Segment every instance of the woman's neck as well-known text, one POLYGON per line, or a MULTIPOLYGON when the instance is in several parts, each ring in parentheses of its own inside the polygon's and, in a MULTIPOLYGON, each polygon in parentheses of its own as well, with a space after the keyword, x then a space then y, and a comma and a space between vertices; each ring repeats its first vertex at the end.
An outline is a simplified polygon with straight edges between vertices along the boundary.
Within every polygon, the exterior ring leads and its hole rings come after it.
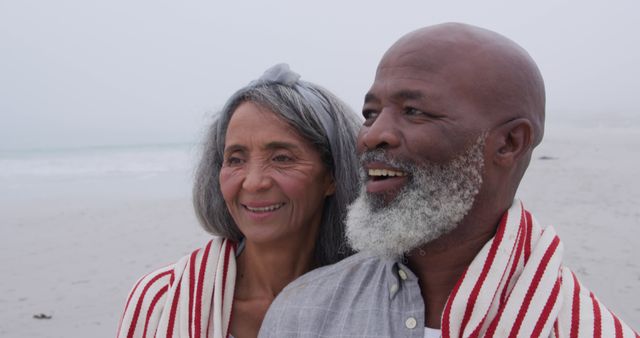
POLYGON ((315 266, 313 258, 314 245, 304 247, 298 243, 281 245, 263 246, 247 241, 243 250, 237 258, 237 272, 232 319, 230 331, 235 338, 256 337, 263 319, 269 306, 279 292, 289 283, 315 266))
POLYGON ((246 241, 244 249, 239 256, 237 260, 238 271, 236 281, 235 299, 251 299, 262 298, 273 299, 288 284, 296 278, 310 270, 315 266, 313 256, 314 250, 313 246, 305 248, 295 244, 283 245, 263 245, 246 241))

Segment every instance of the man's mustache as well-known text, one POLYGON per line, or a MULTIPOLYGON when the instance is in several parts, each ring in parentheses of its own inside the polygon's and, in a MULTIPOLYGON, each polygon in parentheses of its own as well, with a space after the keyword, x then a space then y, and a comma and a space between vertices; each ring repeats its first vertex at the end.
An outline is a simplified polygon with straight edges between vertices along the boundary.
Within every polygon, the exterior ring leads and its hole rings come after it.
POLYGON ((362 153, 359 158, 361 168, 363 168, 367 165, 371 163, 381 163, 392 168, 398 169, 405 172, 410 174, 416 171, 419 167, 416 162, 408 158, 404 158, 397 156, 391 155, 383 149, 376 149, 374 150, 368 150, 362 153))

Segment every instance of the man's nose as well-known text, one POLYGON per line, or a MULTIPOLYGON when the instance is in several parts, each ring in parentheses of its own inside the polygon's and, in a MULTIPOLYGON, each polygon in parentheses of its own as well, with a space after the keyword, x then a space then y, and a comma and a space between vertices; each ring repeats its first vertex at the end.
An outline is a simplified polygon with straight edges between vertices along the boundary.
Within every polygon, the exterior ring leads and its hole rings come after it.
POLYGON ((360 138, 360 147, 364 146, 368 150, 392 148, 396 147, 400 145, 401 137, 397 123, 397 121, 393 113, 385 110, 382 110, 370 126, 365 126, 361 129, 360 138))
POLYGON ((246 171, 246 175, 243 181, 242 186, 243 189, 250 192, 257 192, 269 189, 272 184, 272 180, 268 173, 266 169, 259 165, 253 164, 248 164, 246 171))

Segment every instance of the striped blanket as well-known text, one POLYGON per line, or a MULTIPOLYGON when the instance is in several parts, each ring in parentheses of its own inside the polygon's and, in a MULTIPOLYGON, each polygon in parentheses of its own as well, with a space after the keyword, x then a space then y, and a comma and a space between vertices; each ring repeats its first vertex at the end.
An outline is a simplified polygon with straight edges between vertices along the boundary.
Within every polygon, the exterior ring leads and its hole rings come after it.
POLYGON ((450 295, 442 316, 442 333, 444 337, 640 337, 598 301, 594 295, 581 285, 574 274, 561 264, 563 247, 552 226, 542 228, 517 199, 513 205, 503 217, 494 238, 481 250, 457 284, 450 295))
POLYGON ((214 238, 203 248, 197 250, 181 259, 177 263, 155 271, 139 279, 130 293, 119 325, 117 337, 163 337, 224 338, 228 337, 236 275, 235 244, 227 239, 214 238))

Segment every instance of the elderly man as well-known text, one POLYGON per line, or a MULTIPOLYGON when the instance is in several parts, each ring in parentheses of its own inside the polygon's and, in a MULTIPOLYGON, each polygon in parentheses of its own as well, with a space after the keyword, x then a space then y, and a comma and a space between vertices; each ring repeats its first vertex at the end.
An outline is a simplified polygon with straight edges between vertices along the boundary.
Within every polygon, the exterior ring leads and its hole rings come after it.
POLYGON ((350 243, 360 253, 335 265, 316 270, 295 281, 280 294, 269 310, 260 333, 261 337, 548 337, 637 337, 636 333, 615 316, 578 282, 575 275, 562 264, 562 245, 552 226, 542 227, 514 196, 529 163, 533 148, 543 139, 545 99, 543 79, 527 52, 510 40, 494 32, 462 24, 443 24, 412 31, 395 43, 381 59, 373 85, 366 96, 363 111, 365 121, 358 138, 365 182, 361 195, 350 209, 347 230, 350 243))

